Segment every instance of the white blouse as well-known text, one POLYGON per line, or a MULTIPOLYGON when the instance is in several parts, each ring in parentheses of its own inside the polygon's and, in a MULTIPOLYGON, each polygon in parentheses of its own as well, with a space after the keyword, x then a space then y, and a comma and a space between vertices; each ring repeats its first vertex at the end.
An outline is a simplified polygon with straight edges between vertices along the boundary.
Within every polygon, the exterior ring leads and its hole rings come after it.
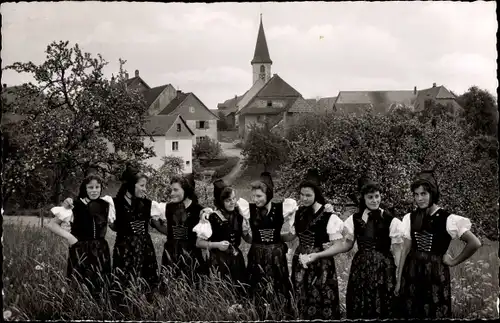
MULTIPOLYGON (((222 216, 219 210, 214 211, 210 207, 203 210, 200 216, 200 220, 198 224, 193 228, 193 232, 197 233, 197 237, 204 240, 208 240, 212 235, 212 230, 211 225, 208 218, 211 214, 215 212, 221 217, 222 216)), ((240 213, 243 218, 243 232, 248 232, 249 228, 250 229, 248 221, 250 217, 249 204, 245 199, 240 198, 236 203, 238 207, 240 213)))
MULTIPOLYGON (((51 208, 51 212, 55 215, 55 217, 62 221, 66 228, 67 229, 73 221, 73 213, 71 209, 67 209, 61 206, 51 208)), ((116 218, 116 213, 114 204, 111 196, 106 195, 100 198, 105 201, 109 204, 108 215, 108 223, 113 223, 116 218)), ((87 204, 83 199, 79 199, 84 203, 87 204)))
MULTIPOLYGON (((457 239, 461 237, 465 232, 471 230, 471 222, 468 218, 453 214, 450 214, 447 219, 446 226, 446 230, 452 239, 457 239)), ((410 212, 404 216, 402 223, 403 238, 411 240, 411 223, 410 212)), ((429 216, 434 216, 440 208, 438 208, 434 213, 429 216)))
MULTIPOLYGON (((390 225, 389 232, 389 236, 391 239, 391 244, 401 244, 403 241, 403 234, 402 223, 398 218, 393 218, 390 225)), ((344 227, 345 228, 344 233, 345 238, 352 241, 354 240, 354 231, 353 214, 345 220, 344 227)), ((366 209, 365 210, 362 215, 363 221, 367 222, 370 210, 366 209)), ((380 209, 382 212, 384 210, 380 209)))

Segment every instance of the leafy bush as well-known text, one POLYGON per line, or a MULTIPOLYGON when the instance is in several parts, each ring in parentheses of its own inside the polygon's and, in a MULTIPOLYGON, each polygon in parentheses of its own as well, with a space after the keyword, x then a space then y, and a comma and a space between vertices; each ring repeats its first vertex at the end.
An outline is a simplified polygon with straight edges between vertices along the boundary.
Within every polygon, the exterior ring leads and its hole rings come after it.
POLYGON ((221 178, 229 174, 235 166, 236 166, 240 159, 239 157, 229 157, 226 162, 222 165, 216 168, 213 176, 216 178, 221 178))
POLYGON ((204 158, 209 159, 213 159, 218 157, 222 153, 222 149, 220 143, 210 138, 206 138, 208 139, 198 142, 193 148, 193 158, 196 159, 204 158))
POLYGON ((184 167, 184 163, 183 159, 179 157, 168 156, 163 158, 164 164, 157 170, 156 170, 150 166, 146 165, 143 166, 149 176, 148 187, 148 198, 158 201, 167 201, 170 196, 170 180, 175 176, 181 174, 184 167))
POLYGON ((255 124, 251 125, 241 154, 245 157, 245 166, 254 165, 263 165, 265 170, 267 170, 273 165, 278 164, 285 160, 289 148, 285 139, 271 130, 271 126, 268 122, 261 125, 255 124))
POLYGON ((297 183, 303 178, 308 168, 316 167, 322 177, 325 196, 346 201, 356 194, 356 182, 360 175, 367 174, 379 182, 384 190, 383 201, 386 207, 393 207, 399 218, 412 209, 413 201, 410 186, 415 175, 423 169, 439 164, 436 175, 442 194, 440 204, 454 212, 469 217, 474 224, 473 230, 492 239, 497 239, 496 226, 498 189, 496 161, 488 157, 484 157, 477 161, 478 156, 474 152, 478 145, 474 140, 466 139, 467 130, 461 127, 458 121, 445 118, 435 118, 422 124, 416 115, 404 111, 387 115, 375 115, 368 111, 360 116, 350 115, 308 115, 303 117, 290 132, 288 137, 290 148, 287 159, 280 169, 278 187, 285 195, 296 194, 297 183))

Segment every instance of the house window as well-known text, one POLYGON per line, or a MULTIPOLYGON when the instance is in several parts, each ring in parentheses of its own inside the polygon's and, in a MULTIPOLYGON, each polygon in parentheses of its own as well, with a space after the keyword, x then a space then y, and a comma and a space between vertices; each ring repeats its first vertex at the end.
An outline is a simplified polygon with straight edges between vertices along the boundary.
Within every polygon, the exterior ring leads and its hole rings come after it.
POLYGON ((189 106, 189 109, 190 113, 194 113, 195 112, 195 108, 191 106, 190 108, 189 106))
POLYGON ((208 122, 204 121, 197 121, 197 129, 206 129, 210 128, 208 126, 208 122))
POLYGON ((181 125, 179 122, 177 125, 177 132, 181 132, 181 125))
POLYGON ((272 101, 267 101, 267 107, 272 107, 272 101))
POLYGON ((179 146, 177 141, 173 141, 175 142, 172 142, 172 151, 177 151, 179 150, 179 146))

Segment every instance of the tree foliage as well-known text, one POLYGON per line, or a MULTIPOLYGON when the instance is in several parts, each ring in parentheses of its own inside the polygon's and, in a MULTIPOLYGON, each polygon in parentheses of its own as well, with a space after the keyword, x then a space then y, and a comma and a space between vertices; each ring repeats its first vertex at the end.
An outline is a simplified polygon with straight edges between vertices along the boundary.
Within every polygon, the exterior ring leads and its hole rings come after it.
POLYGON ((193 148, 193 158, 196 159, 204 158, 207 159, 214 159, 220 156, 222 152, 222 148, 219 142, 210 138, 206 138, 206 140, 201 141, 196 144, 193 148))
POLYGON ((242 153, 245 159, 244 162, 245 166, 252 165, 263 165, 267 172, 272 165, 278 165, 286 159, 286 155, 288 150, 288 146, 286 140, 280 135, 273 131, 269 123, 265 123, 261 124, 251 124, 248 134, 243 146, 242 153))
POLYGON ((471 129, 474 135, 484 135, 496 137, 498 132, 498 105, 496 100, 491 93, 486 90, 481 89, 476 86, 471 86, 469 90, 460 96, 457 100, 460 105, 464 108, 466 121, 473 127, 471 129))
POLYGON ((16 148, 18 153, 7 156, 4 165, 4 176, 7 180, 4 190, 8 195, 18 189, 26 188, 28 181, 42 171, 52 171, 52 176, 44 189, 53 189, 52 200, 58 204, 63 188, 62 184, 70 177, 80 176, 90 162, 109 164, 112 170, 124 164, 124 158, 141 160, 154 156, 152 149, 145 147, 141 136, 144 132, 143 125, 147 108, 140 94, 126 90, 123 66, 126 62, 120 59, 120 70, 117 79, 107 80, 102 72, 107 63, 99 54, 95 58, 89 53, 84 53, 77 44, 70 48, 68 41, 52 42, 47 46, 45 61, 38 65, 32 62, 17 62, 5 68, 28 74, 35 80, 16 88, 16 98, 3 111, 23 116, 22 120, 2 127, 2 131, 9 133, 9 139, 16 148), (115 148, 110 150, 108 145, 115 148))
POLYGON ((297 184, 303 179, 308 168, 314 167, 318 169, 322 178, 325 195, 330 200, 336 199, 347 201, 357 194, 356 182, 360 175, 367 174, 379 182, 383 188, 383 202, 385 207, 393 208, 397 216, 401 217, 413 208, 413 199, 410 190, 411 183, 417 173, 423 169, 438 165, 436 173, 442 195, 440 204, 454 212, 471 218, 474 224, 474 229, 490 238, 497 239, 495 227, 497 213, 498 183, 496 161, 487 154, 478 156, 475 152, 482 139, 472 140, 466 138, 467 130, 457 119, 435 116, 424 122, 420 121, 421 116, 410 111, 400 111, 386 115, 376 115, 368 111, 361 115, 304 115, 290 132, 287 139, 290 146, 286 160, 280 168, 278 187, 286 196, 297 194, 297 184))

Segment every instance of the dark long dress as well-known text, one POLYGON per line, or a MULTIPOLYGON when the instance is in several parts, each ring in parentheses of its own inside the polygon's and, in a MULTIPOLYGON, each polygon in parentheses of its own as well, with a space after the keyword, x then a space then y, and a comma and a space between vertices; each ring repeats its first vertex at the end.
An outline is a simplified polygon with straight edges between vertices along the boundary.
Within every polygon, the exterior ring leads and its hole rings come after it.
POLYGON ((264 315, 264 303, 272 304, 276 302, 277 296, 285 297, 287 308, 287 315, 290 311, 290 300, 291 284, 286 255, 288 250, 286 245, 281 239, 280 231, 284 222, 283 211, 283 203, 273 203, 269 212, 266 216, 259 211, 255 204, 250 203, 250 226, 252 234, 252 243, 248 255, 248 263, 247 267, 251 294, 256 298, 256 305, 260 316, 264 315))
MULTIPOLYGON (((158 264, 154 247, 149 231, 149 222, 151 218, 151 200, 140 198, 134 198, 131 205, 123 198, 114 198, 116 213, 116 219, 114 225, 117 232, 113 254, 113 271, 117 278, 115 282, 120 284, 122 288, 127 288, 131 281, 141 277, 147 283, 146 288, 146 294, 150 296, 159 283, 158 264)), ((119 301, 122 296, 118 289, 119 301)))
POLYGON ((223 215, 227 219, 223 219, 216 213, 211 213, 208 219, 212 229, 212 235, 208 240, 212 242, 228 241, 231 245, 225 252, 218 249, 214 249, 210 250, 209 266, 220 273, 221 277, 229 279, 237 289, 241 296, 244 294, 245 288, 240 284, 245 284, 247 280, 245 263, 243 255, 239 247, 241 243, 243 218, 239 213, 237 209, 232 212, 224 212, 223 215))
POLYGON ((362 218, 363 212, 358 212, 352 216, 354 228, 354 237, 357 242, 358 249, 352 261, 346 295, 346 310, 348 319, 387 319, 393 317, 394 303, 394 290, 396 282, 396 266, 391 250, 390 225, 394 218, 389 212, 377 210, 369 213, 366 224, 362 218))
POLYGON ((74 202, 73 215, 73 221, 71 225, 71 234, 77 238, 78 242, 73 245, 69 248, 69 257, 67 267, 67 274, 68 278, 75 276, 79 282, 85 284, 93 296, 96 297, 108 286, 111 272, 111 258, 109 245, 105 239, 107 228, 109 204, 102 199, 92 200, 86 204, 79 199, 74 202))
POLYGON ((184 208, 184 203, 167 204, 165 213, 167 225, 167 240, 164 245, 164 250, 162 256, 162 275, 165 275, 165 270, 167 270, 175 277, 179 277, 183 275, 191 282, 198 282, 198 275, 206 274, 206 263, 203 259, 201 249, 196 247, 196 241, 197 237, 193 229, 199 221, 202 208, 203 207, 193 201, 188 208, 184 208))
POLYGON ((300 207, 297 213, 294 226, 299 239, 299 244, 293 257, 292 268, 292 281, 295 291, 295 295, 298 300, 298 307, 300 318, 309 320, 318 319, 330 320, 331 319, 340 319, 339 294, 335 263, 333 257, 323 258, 315 262, 308 265, 308 268, 304 268, 300 262, 299 258, 299 254, 307 254, 324 251, 323 244, 329 242, 329 236, 327 232, 327 225, 330 218, 331 214, 324 211, 323 205, 316 213, 311 207, 300 207))
POLYGON ((441 208, 432 215, 423 215, 414 211, 410 215, 412 246, 404 264, 401 281, 400 306, 402 311, 401 316, 405 318, 451 318, 451 296, 450 273, 449 267, 443 263, 443 257, 451 243, 451 237, 446 229, 447 218, 451 214, 441 208), (422 224, 418 230, 420 220, 422 224))

